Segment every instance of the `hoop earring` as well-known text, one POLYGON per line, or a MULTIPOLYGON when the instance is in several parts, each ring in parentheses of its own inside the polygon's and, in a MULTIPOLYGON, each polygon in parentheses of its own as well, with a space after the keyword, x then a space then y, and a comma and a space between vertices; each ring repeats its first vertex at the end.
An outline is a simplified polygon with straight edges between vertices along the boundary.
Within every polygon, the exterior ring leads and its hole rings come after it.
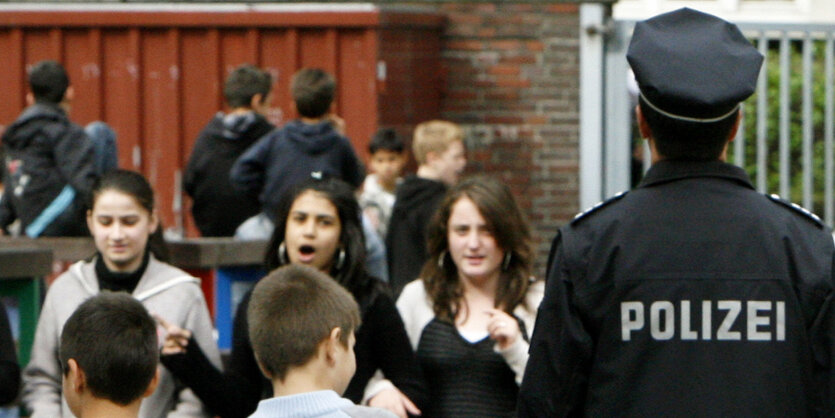
POLYGON ((508 251, 505 254, 502 265, 502 269, 506 271, 508 268, 510 264, 512 256, 512 253, 508 251))
POLYGON ((446 256, 447 252, 447 250, 443 250, 440 254, 438 259, 437 264, 440 269, 443 269, 444 267, 444 260, 446 256))
POLYGON ((281 265, 288 264, 289 264, 289 259, 287 254, 285 242, 283 241, 282 241, 279 246, 277 250, 277 255, 278 253, 279 261, 283 264, 281 265))
POLYGON ((342 269, 345 263, 346 254, 344 248, 340 248, 337 261, 336 268, 338 270, 342 269))

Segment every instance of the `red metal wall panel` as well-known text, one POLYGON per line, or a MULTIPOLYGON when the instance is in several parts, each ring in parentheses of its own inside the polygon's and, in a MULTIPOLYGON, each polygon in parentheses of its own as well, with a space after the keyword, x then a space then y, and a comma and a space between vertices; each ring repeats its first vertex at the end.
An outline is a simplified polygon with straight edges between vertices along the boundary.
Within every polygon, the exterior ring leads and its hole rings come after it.
POLYGON ((102 109, 104 99, 100 88, 101 76, 100 56, 102 56, 100 45, 100 29, 85 30, 81 29, 70 29, 63 32, 62 46, 64 51, 63 56, 63 61, 76 94, 72 102, 72 116, 80 120, 98 120, 103 118, 102 109))
POLYGON ((140 44, 141 36, 138 29, 115 30, 108 29, 103 31, 102 42, 104 54, 102 58, 103 98, 105 102, 103 120, 110 124, 118 136, 119 160, 120 167, 141 170, 141 140, 142 122, 144 118, 143 105, 141 70, 142 57, 140 44))
POLYGON ((390 39, 398 44, 402 40, 381 34, 401 26, 408 31, 416 28, 438 41, 442 20, 437 16, 425 14, 397 14, 394 19, 376 8, 341 6, 307 11, 297 8, 233 9, 225 8, 142 10, 125 11, 117 7, 83 10, 55 8, 51 10, 0 9, 0 78, 4 83, 5 100, 0 101, 0 124, 10 124, 25 106, 25 68, 43 59, 62 61, 69 73, 76 96, 69 116, 81 125, 100 119, 112 125, 118 136, 120 166, 143 171, 155 188, 163 221, 167 228, 185 228, 190 235, 194 234, 187 204, 183 205, 178 180, 192 149, 195 137, 216 111, 223 110, 222 88, 225 77, 241 63, 254 63, 274 75, 273 108, 267 118, 279 125, 296 116, 288 88, 293 73, 303 67, 320 67, 336 75, 338 88, 334 110, 346 120, 346 130, 360 156, 366 158, 368 140, 379 125, 413 124, 437 115, 439 102, 425 99, 424 86, 406 86, 410 81, 421 82, 437 72, 439 51, 433 48, 434 60, 423 62, 409 57, 401 68, 423 74, 415 78, 398 81, 395 107, 410 102, 406 92, 420 95, 421 111, 402 114, 388 106, 376 73, 378 60, 402 59, 393 52, 418 45, 414 40, 398 45, 384 45, 390 39), (415 63, 427 65, 429 69, 414 68, 415 63))
POLYGON ((145 54, 141 68, 144 115, 141 140, 142 144, 142 170, 155 187, 161 214, 166 226, 170 228, 179 221, 174 216, 174 193, 177 171, 180 167, 180 151, 182 139, 180 133, 179 102, 181 98, 179 86, 179 32, 175 29, 148 30, 143 33, 142 51, 154 51, 154 53, 145 54))
POLYGON ((63 56, 60 41, 60 30, 56 29, 49 30, 47 29, 34 29, 25 33, 24 40, 25 62, 30 65, 45 59, 52 59, 61 60, 63 56))
POLYGON ((346 127, 351 133, 351 138, 358 154, 363 160, 367 161, 368 157, 367 145, 378 125, 379 116, 376 112, 372 114, 368 113, 366 109, 377 109, 376 72, 375 72, 377 56, 376 51, 376 37, 374 33, 360 30, 347 30, 341 32, 338 47, 338 62, 353 64, 341 66, 337 74, 341 84, 339 102, 339 113, 346 121, 346 125, 350 122, 352 126, 346 127))
POLYGON ((298 30, 291 28, 285 29, 268 29, 262 31, 260 52, 262 68, 271 73, 273 77, 273 105, 268 119, 275 124, 279 125, 296 115, 291 106, 292 100, 289 87, 292 75, 296 69, 300 68, 299 55, 298 30))
MULTIPOLYGON (((223 107, 223 80, 229 72, 221 64, 221 55, 218 30, 181 30, 181 76, 183 123, 183 138, 195 138, 215 113, 223 107)), ((184 167, 191 152, 193 141, 186 141, 186 146, 180 164, 184 167)))
POLYGON ((23 32, 20 28, 0 31, 0 51, 2 51, 3 63, 0 67, 0 80, 3 80, 5 97, 0 102, 0 123, 4 126, 12 122, 25 104, 25 72, 23 40, 23 32))

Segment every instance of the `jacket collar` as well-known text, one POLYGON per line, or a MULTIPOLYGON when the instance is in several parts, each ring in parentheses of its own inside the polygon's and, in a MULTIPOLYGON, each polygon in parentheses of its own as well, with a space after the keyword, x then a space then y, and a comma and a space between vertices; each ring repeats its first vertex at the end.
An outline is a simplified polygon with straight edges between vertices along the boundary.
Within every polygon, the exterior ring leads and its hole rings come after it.
MULTIPOLYGON (((151 254, 149 258, 148 265, 144 273, 137 284, 132 294, 135 298, 141 301, 182 283, 196 283, 199 287, 200 281, 179 269, 159 261, 151 254)), ((95 295, 100 291, 98 282, 95 271, 95 257, 91 260, 87 261, 82 260, 71 266, 70 270, 90 295, 95 295)))
POLYGON ((753 190, 755 189, 746 172, 740 167, 719 161, 662 160, 654 164, 646 174, 638 187, 641 188, 651 187, 669 182, 692 178, 705 177, 711 177, 724 179, 735 182, 753 190))
POLYGON ((42 103, 35 103, 24 110, 19 119, 24 120, 39 117, 66 118, 66 112, 57 104, 41 102, 42 103))

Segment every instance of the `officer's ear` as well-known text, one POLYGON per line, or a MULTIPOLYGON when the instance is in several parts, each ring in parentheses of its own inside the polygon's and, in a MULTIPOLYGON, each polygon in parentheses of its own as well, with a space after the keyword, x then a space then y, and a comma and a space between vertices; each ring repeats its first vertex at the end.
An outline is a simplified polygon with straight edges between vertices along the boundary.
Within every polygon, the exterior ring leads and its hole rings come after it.
POLYGON ((737 110, 736 118, 734 124, 729 133, 729 137, 726 142, 732 142, 734 139, 738 131, 741 121, 741 110, 737 110))
POLYGON ((650 148, 651 160, 653 164, 665 158, 656 150, 654 139, 650 127, 642 113, 640 105, 636 105, 635 110, 636 119, 641 137, 646 140, 650 148))
POLYGON ((636 104, 635 111, 636 118, 640 134, 642 139, 648 139, 652 138, 652 133, 650 128, 647 122, 642 113, 641 106, 636 104))

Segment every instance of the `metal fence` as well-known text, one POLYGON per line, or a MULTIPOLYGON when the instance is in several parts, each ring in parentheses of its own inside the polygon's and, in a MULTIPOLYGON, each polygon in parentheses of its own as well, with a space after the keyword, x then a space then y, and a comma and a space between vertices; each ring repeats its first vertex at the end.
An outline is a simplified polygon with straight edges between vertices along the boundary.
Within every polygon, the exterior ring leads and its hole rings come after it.
MULTIPOLYGON (((758 190, 764 193, 776 193, 822 215, 827 224, 833 225, 835 216, 835 97, 835 25, 762 24, 745 23, 738 25, 765 57, 755 94, 743 104, 743 123, 729 151, 729 161, 746 169, 758 190)), ((628 89, 629 71, 625 56, 635 22, 614 22, 606 38, 604 54, 604 84, 602 134, 600 153, 601 197, 608 196, 632 186, 633 125, 632 116, 635 102, 628 89)), ((646 148, 643 153, 644 168, 648 167, 649 156, 646 148)))
POLYGON ((832 192, 835 187, 835 162, 833 154, 833 125, 835 121, 835 105, 833 101, 833 72, 835 68, 835 25, 748 25, 739 25, 766 58, 759 80, 755 97, 745 103, 744 118, 755 118, 754 123, 744 123, 735 141, 732 162, 748 169, 759 191, 770 193, 777 193, 823 215, 826 222, 832 226, 835 213, 835 199, 832 192), (749 164, 747 157, 755 154, 755 164, 749 164), (769 74, 776 69, 777 75, 769 74))

